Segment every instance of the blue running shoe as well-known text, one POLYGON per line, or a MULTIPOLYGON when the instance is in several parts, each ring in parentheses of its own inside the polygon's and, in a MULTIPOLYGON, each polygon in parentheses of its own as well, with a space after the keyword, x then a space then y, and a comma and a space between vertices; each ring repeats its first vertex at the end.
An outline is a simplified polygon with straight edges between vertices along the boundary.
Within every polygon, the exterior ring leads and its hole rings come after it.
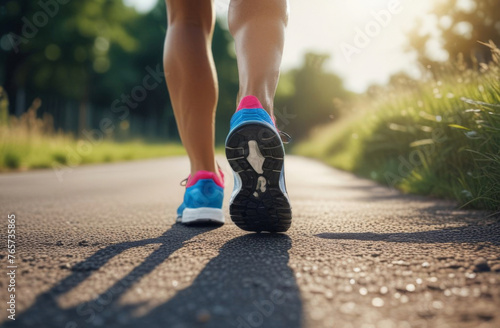
POLYGON ((193 176, 189 176, 187 180, 185 193, 183 202, 177 210, 177 222, 185 224, 210 223, 223 224, 225 220, 222 207, 224 192, 224 176, 220 170, 220 178, 215 173, 206 171, 199 171, 193 176))
POLYGON ((284 172, 284 149, 280 134, 272 117, 265 111, 257 98, 253 96, 246 96, 241 101, 236 112, 231 119, 230 131, 225 143, 226 156, 234 173, 234 189, 230 201, 230 215, 234 223, 243 230, 258 232, 264 231, 275 232, 285 232, 290 228, 292 216, 291 208, 285 185, 284 172))

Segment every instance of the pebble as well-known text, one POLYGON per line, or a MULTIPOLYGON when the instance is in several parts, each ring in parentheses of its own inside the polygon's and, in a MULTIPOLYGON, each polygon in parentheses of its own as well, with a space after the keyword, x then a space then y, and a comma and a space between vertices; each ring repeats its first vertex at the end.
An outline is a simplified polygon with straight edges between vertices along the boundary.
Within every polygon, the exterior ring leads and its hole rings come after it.
POLYGON ((484 247, 484 245, 480 244, 481 245, 477 245, 475 248, 475 251, 478 251, 483 249, 484 247))
POLYGON ((406 290, 409 292, 413 292, 417 289, 416 288, 414 284, 409 284, 406 286, 406 290))
POLYGON ((78 245, 79 246, 89 246, 89 245, 88 241, 84 240, 83 240, 79 242, 78 245))
POLYGON ((500 264, 497 264, 491 267, 491 271, 496 272, 500 272, 500 264))
POLYGON ((432 284, 427 284, 427 288, 431 290, 438 290, 436 291, 442 290, 441 286, 439 284, 431 283, 432 284))
POLYGON ((435 316, 435 312, 429 309, 424 309, 426 310, 421 310, 417 311, 417 313, 421 318, 425 319, 429 319, 435 316))
POLYGON ((372 299, 372 305, 375 307, 382 307, 384 304, 384 300, 382 298, 376 297, 372 299))
POLYGON ((196 318, 199 323, 204 323, 208 322, 211 318, 211 315, 209 311, 205 310, 201 310, 197 312, 196 318))
POLYGON ((453 263, 451 263, 445 266, 445 268, 454 269, 458 269, 462 267, 464 267, 460 264, 455 262, 453 263))
POLYGON ((71 267, 69 263, 66 263, 59 266, 61 267, 59 268, 64 269, 71 269, 71 267))
POLYGON ((465 277, 469 279, 473 279, 477 276, 476 273, 470 272, 466 272, 465 275, 465 277))
POLYGON ((477 272, 485 272, 490 271, 490 268, 485 258, 479 257, 481 258, 477 258, 474 262, 474 271, 477 272))
POLYGON ((433 300, 432 305, 433 308, 438 310, 443 309, 444 305, 443 307, 443 302, 439 301, 434 301, 433 300))

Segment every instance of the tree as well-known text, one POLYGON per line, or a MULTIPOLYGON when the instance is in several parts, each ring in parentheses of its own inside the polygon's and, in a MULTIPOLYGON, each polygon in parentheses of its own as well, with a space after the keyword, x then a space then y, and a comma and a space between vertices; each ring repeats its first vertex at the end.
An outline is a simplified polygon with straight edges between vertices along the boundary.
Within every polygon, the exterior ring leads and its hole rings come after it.
POLYGON ((11 0, 6 3, 3 13, 0 35, 2 51, 1 58, 5 65, 1 83, 6 85, 7 92, 13 94, 16 90, 24 88, 46 93, 51 93, 73 98, 85 99, 91 75, 105 73, 110 65, 108 54, 110 47, 115 46, 121 47, 125 51, 133 51, 136 46, 136 40, 124 30, 123 23, 134 19, 138 14, 132 9, 127 7, 119 0, 109 1, 103 0, 81 1, 68 1, 51 0, 35 2, 26 0, 16 1, 11 0))
POLYGON ((279 128, 291 133, 293 137, 296 140, 306 137, 308 133, 314 126, 332 121, 338 117, 340 113, 339 102, 348 100, 351 94, 345 89, 341 78, 335 74, 326 72, 324 66, 325 62, 329 59, 329 55, 323 55, 311 53, 306 53, 302 66, 283 75, 280 82, 276 99, 275 114, 279 128))
POLYGON ((410 33, 410 47, 417 51, 420 63, 426 66, 435 63, 436 59, 433 55, 429 53, 431 43, 437 44, 441 44, 443 49, 447 52, 449 59, 455 59, 462 54, 466 63, 471 65, 475 62, 488 62, 492 59, 490 49, 478 43, 478 41, 482 41, 487 42, 491 40, 498 45, 500 42, 500 8, 497 0, 443 0, 436 2, 433 13, 436 23, 434 27, 437 29, 437 33, 422 33, 422 29, 424 24, 424 20, 420 19, 415 27, 410 33))

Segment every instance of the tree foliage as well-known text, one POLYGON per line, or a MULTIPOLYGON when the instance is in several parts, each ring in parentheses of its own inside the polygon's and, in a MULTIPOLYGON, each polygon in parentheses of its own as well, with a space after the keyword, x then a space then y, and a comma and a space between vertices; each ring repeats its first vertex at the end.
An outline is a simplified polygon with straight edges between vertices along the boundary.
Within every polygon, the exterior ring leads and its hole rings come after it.
MULTIPOLYGON (((8 0, 0 5, 0 82, 11 99, 10 112, 14 113, 20 89, 25 97, 27 106, 36 96, 42 99, 42 112, 49 111, 55 115, 56 125, 76 133, 83 127, 94 128, 102 117, 109 116, 114 104, 118 99, 120 107, 136 88, 141 86, 148 72, 162 70, 164 40, 167 26, 165 2, 160 0, 150 12, 140 14, 132 8, 125 6, 122 0, 94 0, 84 1, 50 0, 33 1, 23 0, 8 0), (55 103, 64 103, 68 101, 80 102, 80 108, 92 107, 94 114, 80 118, 74 108, 69 121, 84 121, 77 124, 64 124, 68 119, 59 117, 58 111, 71 111, 63 106, 56 110, 50 107, 55 103)), ((126 119, 130 128, 147 137, 177 137, 175 121, 164 80, 148 91, 145 99, 127 106, 130 114, 126 119)), ((236 59, 230 50, 230 34, 217 23, 213 43, 214 55, 220 78, 221 98, 218 115, 227 119, 234 110, 237 87, 236 59)), ((221 129, 218 135, 222 135, 226 125, 220 124, 221 129)))
POLYGON ((477 41, 487 42, 491 40, 498 45, 500 44, 500 5, 498 0, 442 0, 436 1, 432 16, 434 23, 430 30, 428 24, 432 19, 422 17, 410 34, 410 46, 417 51, 420 62, 426 66, 437 61, 432 54, 432 43, 441 45, 448 55, 448 59, 455 60, 460 54, 470 66, 476 62, 488 62, 492 59, 490 49, 482 45, 477 41))
POLYGON ((351 93, 346 90, 343 85, 342 79, 334 73, 327 72, 324 66, 329 57, 328 55, 324 55, 311 53, 307 53, 304 58, 303 64, 300 68, 292 70, 281 77, 276 100, 275 113, 277 120, 278 126, 282 129, 291 133, 296 140, 306 137, 308 133, 314 126, 330 122, 338 117, 340 110, 339 103, 350 99, 351 93))
POLYGON ((1 58, 4 63, 2 83, 6 84, 7 91, 13 91, 19 88, 24 88, 59 94, 66 97, 79 98, 84 97, 92 75, 104 73, 110 68, 109 51, 111 46, 120 47, 123 51, 132 52, 137 48, 137 40, 126 31, 123 23, 137 18, 137 13, 117 0, 111 1, 103 0, 79 1, 45 0, 47 1, 10 0, 2 6, 2 22, 0 33, 2 51, 1 58))

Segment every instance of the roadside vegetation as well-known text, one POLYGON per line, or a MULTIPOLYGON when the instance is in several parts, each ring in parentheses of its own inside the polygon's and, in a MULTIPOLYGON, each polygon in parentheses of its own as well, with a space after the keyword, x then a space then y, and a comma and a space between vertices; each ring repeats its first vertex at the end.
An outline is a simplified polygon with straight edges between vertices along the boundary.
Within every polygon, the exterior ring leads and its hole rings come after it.
POLYGON ((500 50, 491 43, 492 61, 489 65, 481 64, 469 69, 462 59, 453 64, 443 65, 429 72, 428 77, 418 81, 404 78, 359 99, 351 110, 352 114, 335 123, 317 129, 309 139, 296 146, 295 151, 299 154, 318 158, 335 167, 367 177, 407 192, 456 199, 462 206, 500 211, 500 50))
POLYGON ((153 144, 140 141, 116 142, 109 138, 92 142, 88 140, 75 138, 72 134, 54 130, 53 118, 49 115, 43 115, 43 117, 37 117, 37 110, 40 105, 40 100, 36 98, 28 111, 18 118, 7 115, 7 102, 6 97, 0 97, 0 171, 21 170, 39 168, 47 168, 61 166, 76 166, 82 164, 153 158, 186 154, 180 144, 153 144))

